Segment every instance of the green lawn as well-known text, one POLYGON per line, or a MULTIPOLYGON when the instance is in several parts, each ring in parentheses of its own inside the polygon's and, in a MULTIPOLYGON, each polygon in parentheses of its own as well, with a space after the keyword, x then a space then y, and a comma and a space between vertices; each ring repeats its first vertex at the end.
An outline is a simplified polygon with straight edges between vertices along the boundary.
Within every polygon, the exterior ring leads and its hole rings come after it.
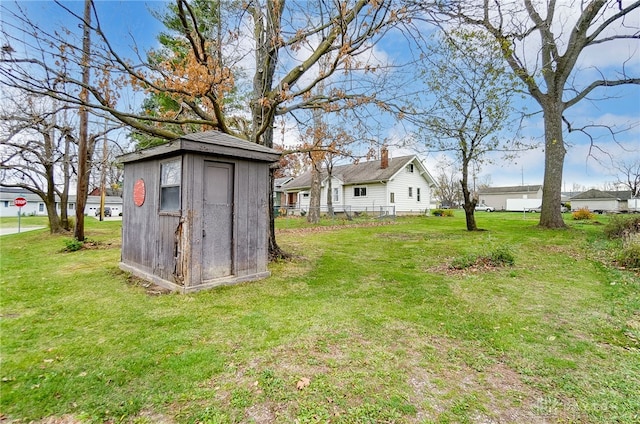
POLYGON ((280 246, 297 256, 295 260, 271 264, 272 278, 189 295, 155 294, 118 269, 121 222, 86 220, 91 248, 71 253, 63 252, 67 238, 39 230, 1 237, 0 325, 1 345, 0 421, 55 423, 95 422, 130 423, 326 423, 556 423, 629 423, 640 422, 640 282, 637 275, 607 265, 609 243, 602 237, 602 224, 568 220, 571 229, 554 231, 537 229, 537 216, 502 213, 476 213, 479 226, 487 231, 468 233, 459 210, 454 218, 430 217, 401 218, 385 223, 363 220, 359 228, 339 219, 311 229, 298 219, 278 218, 280 246), (456 258, 488 254, 499 248, 514 255, 515 265, 495 268, 480 265, 454 271, 447 266, 456 258))

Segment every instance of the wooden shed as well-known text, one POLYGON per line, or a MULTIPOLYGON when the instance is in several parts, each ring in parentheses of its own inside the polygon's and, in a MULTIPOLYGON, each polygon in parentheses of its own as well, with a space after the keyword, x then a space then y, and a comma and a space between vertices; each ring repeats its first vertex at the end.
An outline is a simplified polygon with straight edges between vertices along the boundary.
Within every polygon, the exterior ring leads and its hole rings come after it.
POLYGON ((184 136, 163 145, 123 155, 119 159, 124 165, 123 209, 121 269, 161 286, 184 293, 218 286, 268 277, 268 246, 269 168, 281 157, 277 151, 215 131, 184 136))

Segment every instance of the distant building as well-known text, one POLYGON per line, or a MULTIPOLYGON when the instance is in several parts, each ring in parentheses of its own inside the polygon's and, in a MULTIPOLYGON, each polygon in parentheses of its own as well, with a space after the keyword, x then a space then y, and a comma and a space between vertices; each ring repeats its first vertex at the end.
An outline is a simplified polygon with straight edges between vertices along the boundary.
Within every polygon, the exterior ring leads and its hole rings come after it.
POLYGON ((628 201, 632 198, 632 191, 603 191, 595 189, 591 189, 571 197, 570 201, 572 211, 583 209, 587 209, 593 212, 599 213, 610 212, 627 212, 629 209, 628 201))
MULTIPOLYGON (((18 212, 24 215, 47 216, 47 210, 45 204, 39 196, 27 190, 15 188, 10 188, 0 187, 0 216, 4 217, 11 216, 17 216, 18 212), (21 196, 27 200, 27 204, 20 209, 14 205, 14 199, 21 196)), ((118 196, 106 196, 105 201, 105 207, 110 207, 112 212, 112 216, 118 216, 122 211, 122 198, 118 196)), ((94 216, 99 209, 100 205, 100 196, 90 196, 87 197, 87 202, 85 208, 85 215, 94 216)), ((71 195, 67 205, 67 214, 71 216, 75 215, 76 195, 71 195)), ((60 213, 60 206, 59 199, 56 199, 56 208, 60 213)))
POLYGON ((497 210, 507 210, 507 199, 542 199, 542 185, 526 185, 522 186, 494 187, 483 188, 478 190, 478 204, 483 204, 494 207, 497 210))

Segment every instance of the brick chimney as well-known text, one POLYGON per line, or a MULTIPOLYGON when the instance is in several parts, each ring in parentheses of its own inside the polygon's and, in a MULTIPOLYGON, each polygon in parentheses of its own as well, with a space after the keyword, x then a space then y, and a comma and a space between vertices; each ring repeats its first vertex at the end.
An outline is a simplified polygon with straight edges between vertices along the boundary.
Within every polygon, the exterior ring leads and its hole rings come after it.
POLYGON ((389 164, 389 155, 388 150, 386 146, 381 147, 381 156, 380 169, 384 169, 388 168, 389 164))

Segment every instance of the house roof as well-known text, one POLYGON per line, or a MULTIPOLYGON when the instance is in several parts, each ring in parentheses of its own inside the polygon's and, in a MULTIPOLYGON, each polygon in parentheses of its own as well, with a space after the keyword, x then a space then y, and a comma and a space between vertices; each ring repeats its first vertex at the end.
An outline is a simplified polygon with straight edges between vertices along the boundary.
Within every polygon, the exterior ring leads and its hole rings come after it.
POLYGON ((234 157, 271 162, 276 162, 280 159, 281 153, 273 149, 216 131, 207 131, 205 132, 188 134, 164 144, 122 155, 117 158, 124 163, 159 157, 165 157, 185 152, 192 152, 234 157))
POLYGON ((277 189, 281 189, 283 185, 284 185, 295 178, 289 176, 287 177, 275 178, 274 181, 274 187, 277 189))
MULTIPOLYGON (((388 167, 384 169, 380 167, 380 160, 374 160, 360 163, 334 166, 332 176, 341 180, 344 185, 350 185, 386 181, 390 180, 393 176, 407 165, 416 159, 415 155, 390 158, 388 167)), ((286 184, 284 188, 288 190, 303 189, 311 187, 311 172, 310 170, 286 184)), ((327 178, 327 171, 323 168, 321 178, 323 180, 327 178)), ((421 172, 426 172, 419 160, 415 162, 420 165, 421 172)))
POLYGON ((542 187, 542 185, 526 185, 522 186, 518 186, 498 187, 491 187, 481 188, 478 190, 479 194, 501 194, 514 193, 531 192, 535 192, 539 191, 542 187))
POLYGON ((595 189, 590 189, 590 190, 583 192, 570 198, 573 200, 592 200, 596 199, 601 200, 629 200, 632 196, 632 191, 603 191, 595 189))

